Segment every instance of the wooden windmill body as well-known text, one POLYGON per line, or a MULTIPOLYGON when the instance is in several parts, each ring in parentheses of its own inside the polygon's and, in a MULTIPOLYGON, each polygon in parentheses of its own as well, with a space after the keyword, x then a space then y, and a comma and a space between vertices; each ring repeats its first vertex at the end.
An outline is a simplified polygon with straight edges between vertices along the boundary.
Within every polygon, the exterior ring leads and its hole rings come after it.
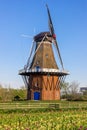
POLYGON ((50 15, 48 7, 47 6, 47 10, 49 18, 49 22, 50 32, 43 32, 39 34, 34 37, 34 43, 31 50, 30 56, 28 60, 27 64, 24 68, 24 69, 19 71, 19 74, 22 75, 24 82, 27 88, 27 99, 30 100, 60 100, 60 82, 62 81, 63 77, 67 75, 68 74, 64 69, 63 64, 60 53, 56 39, 55 35, 54 34, 54 30, 50 15), (62 71, 60 71, 56 62, 54 55, 52 44, 55 44, 60 60, 62 67, 62 71))

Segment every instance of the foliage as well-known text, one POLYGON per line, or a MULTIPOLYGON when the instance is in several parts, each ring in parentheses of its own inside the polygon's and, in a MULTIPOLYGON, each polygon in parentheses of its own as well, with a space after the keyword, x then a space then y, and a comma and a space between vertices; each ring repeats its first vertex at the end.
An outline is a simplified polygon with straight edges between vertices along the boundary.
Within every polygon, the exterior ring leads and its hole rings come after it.
MULTIPOLYGON (((66 82, 62 82, 60 86, 61 90, 61 99, 65 99, 71 101, 80 101, 83 100, 81 101, 85 100, 86 102, 87 98, 87 92, 85 91, 83 95, 82 95, 78 93, 79 83, 75 81, 74 81, 70 83, 66 82)), ((27 93, 27 89, 26 88, 22 86, 22 87, 19 88, 21 89, 17 89, 11 88, 9 85, 7 88, 3 87, 0 83, 0 102, 2 102, 13 101, 17 95, 18 96, 20 97, 20 100, 25 100, 26 98, 27 93)))
POLYGON ((87 90, 83 92, 83 95, 87 95, 87 90))
POLYGON ((6 88, 1 85, 0 86, 0 101, 5 101, 3 102, 15 100, 14 99, 15 96, 19 96, 21 100, 23 100, 27 97, 26 96, 27 91, 25 87, 20 87, 20 89, 18 89, 10 88, 10 86, 7 88, 6 88))
POLYGON ((56 111, 58 110, 54 111, 55 110, 47 111, 43 112, 42 109, 40 112, 40 110, 36 112, 33 112, 22 110, 24 112, 17 111, 19 112, 13 112, 13 111, 10 113, 3 113, 5 112, 0 113, 0 125, 1 123, 0 128, 2 130, 87 130, 87 110, 79 109, 77 110, 71 110, 63 111, 65 110, 56 111))
POLYGON ((69 101, 81 101, 85 100, 86 101, 87 100, 87 96, 85 96, 80 93, 79 93, 78 89, 79 91, 79 83, 75 81, 74 81, 70 83, 65 82, 61 84, 61 94, 62 92, 61 98, 64 99, 68 100, 69 101))
POLYGON ((20 99, 20 98, 17 94, 14 98, 15 101, 19 101, 20 99))
POLYGON ((82 99, 83 101, 87 101, 87 95, 82 95, 82 99))

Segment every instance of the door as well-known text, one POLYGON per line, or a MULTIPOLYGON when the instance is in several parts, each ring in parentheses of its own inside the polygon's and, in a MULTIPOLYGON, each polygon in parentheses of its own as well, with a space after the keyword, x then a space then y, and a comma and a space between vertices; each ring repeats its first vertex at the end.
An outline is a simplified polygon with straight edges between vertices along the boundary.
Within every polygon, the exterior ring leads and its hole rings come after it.
POLYGON ((40 100, 40 92, 34 92, 34 100, 40 100))

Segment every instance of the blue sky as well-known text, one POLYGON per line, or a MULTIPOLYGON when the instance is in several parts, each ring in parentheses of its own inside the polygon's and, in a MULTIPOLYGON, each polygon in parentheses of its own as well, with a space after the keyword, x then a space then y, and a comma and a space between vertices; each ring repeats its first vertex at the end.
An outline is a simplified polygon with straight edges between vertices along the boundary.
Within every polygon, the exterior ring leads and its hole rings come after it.
POLYGON ((65 69, 70 71, 70 75, 66 77, 66 81, 73 82, 71 81, 76 81, 80 84, 81 88, 83 86, 87 86, 87 57, 86 59, 87 53, 87 0, 0 0, 0 84, 2 84, 6 87, 10 86, 13 87, 18 88, 24 84, 22 80, 21 76, 18 75, 18 70, 22 69, 25 64, 26 64, 29 54, 30 49, 32 42, 32 38, 25 38, 20 35, 22 34, 26 34, 32 36, 32 37, 40 32, 44 31, 48 31, 48 20, 47 11, 45 5, 47 3, 49 7, 54 26, 57 39, 61 53, 64 64, 65 69))

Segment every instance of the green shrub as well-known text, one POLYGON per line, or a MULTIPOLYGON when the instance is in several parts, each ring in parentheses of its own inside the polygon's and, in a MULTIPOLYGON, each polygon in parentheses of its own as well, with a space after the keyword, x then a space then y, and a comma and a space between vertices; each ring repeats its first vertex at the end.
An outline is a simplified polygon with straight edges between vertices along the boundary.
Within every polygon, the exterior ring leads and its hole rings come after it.
POLYGON ((20 100, 20 96, 16 95, 14 98, 14 101, 19 101, 20 100))

